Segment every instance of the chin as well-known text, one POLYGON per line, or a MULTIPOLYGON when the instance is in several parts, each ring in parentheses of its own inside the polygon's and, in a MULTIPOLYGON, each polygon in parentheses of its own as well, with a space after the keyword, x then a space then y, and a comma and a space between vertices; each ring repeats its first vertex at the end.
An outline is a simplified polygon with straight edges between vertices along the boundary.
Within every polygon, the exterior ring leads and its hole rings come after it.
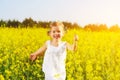
POLYGON ((55 39, 57 38, 54 39, 58 41, 60 40, 60 38, 55 39))

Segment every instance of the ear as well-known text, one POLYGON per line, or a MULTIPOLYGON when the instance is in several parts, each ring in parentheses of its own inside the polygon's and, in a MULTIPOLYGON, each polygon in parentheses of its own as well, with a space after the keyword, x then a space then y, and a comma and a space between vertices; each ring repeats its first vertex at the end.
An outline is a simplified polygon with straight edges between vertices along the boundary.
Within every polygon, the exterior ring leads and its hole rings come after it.
POLYGON ((47 35, 50 36, 50 31, 47 31, 47 35))

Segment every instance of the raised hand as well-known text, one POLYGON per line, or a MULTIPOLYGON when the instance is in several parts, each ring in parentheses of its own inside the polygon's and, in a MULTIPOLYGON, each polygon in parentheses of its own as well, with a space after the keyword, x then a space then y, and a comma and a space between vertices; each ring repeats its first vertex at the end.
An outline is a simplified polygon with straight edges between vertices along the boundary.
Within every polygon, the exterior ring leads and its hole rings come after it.
POLYGON ((74 37, 74 41, 78 41, 79 39, 78 35, 75 34, 74 37))

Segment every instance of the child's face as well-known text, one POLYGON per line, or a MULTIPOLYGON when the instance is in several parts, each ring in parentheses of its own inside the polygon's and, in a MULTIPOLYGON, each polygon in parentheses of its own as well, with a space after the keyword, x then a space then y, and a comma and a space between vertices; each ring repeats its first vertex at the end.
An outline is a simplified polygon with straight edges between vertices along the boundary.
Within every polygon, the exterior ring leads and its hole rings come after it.
POLYGON ((61 40, 61 39, 63 35, 63 29, 59 26, 53 26, 50 31, 50 37, 55 40, 61 40))

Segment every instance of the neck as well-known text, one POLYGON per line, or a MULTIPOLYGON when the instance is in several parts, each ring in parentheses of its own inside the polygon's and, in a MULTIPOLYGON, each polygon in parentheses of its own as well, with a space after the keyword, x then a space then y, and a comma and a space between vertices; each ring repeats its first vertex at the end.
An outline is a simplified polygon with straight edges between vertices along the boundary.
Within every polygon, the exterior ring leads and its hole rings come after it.
POLYGON ((54 46, 58 46, 61 41, 62 40, 51 40, 51 44, 54 46))

